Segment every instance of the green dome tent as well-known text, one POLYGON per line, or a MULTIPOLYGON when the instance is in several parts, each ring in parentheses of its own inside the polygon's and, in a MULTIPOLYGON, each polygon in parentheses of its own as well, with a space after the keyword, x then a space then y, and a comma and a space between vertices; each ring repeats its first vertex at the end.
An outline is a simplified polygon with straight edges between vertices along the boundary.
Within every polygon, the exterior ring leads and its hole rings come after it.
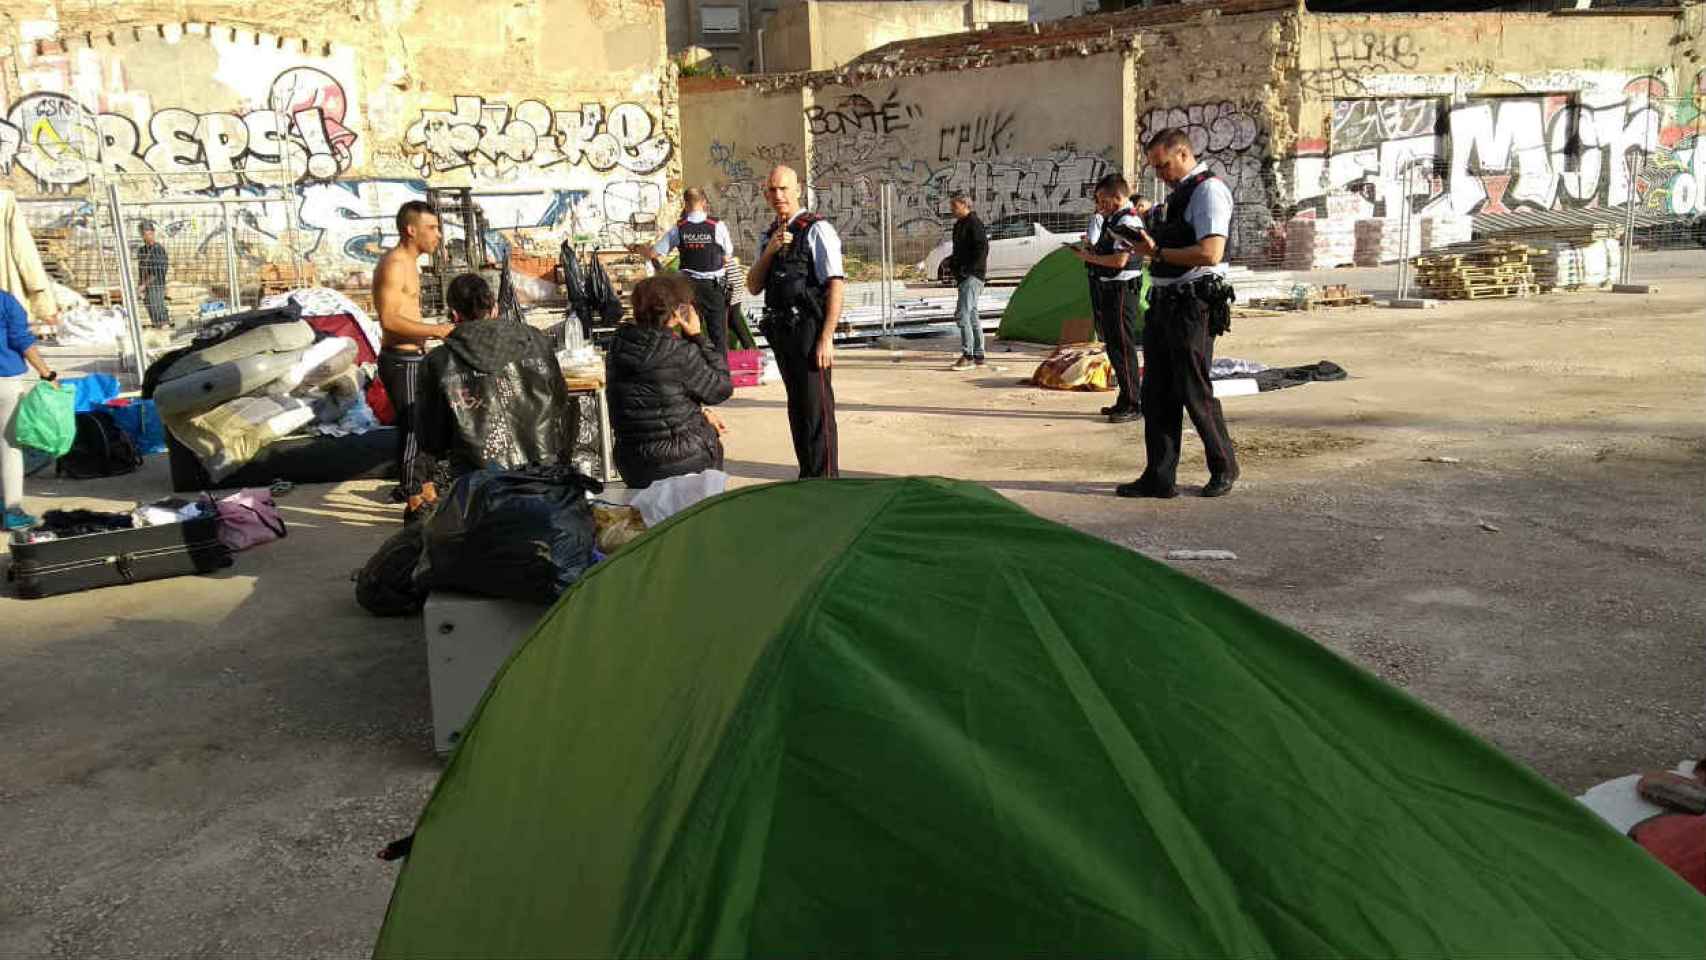
MULTIPOLYGON (((1000 339, 1047 344, 1059 344, 1063 323, 1075 319, 1088 320, 1092 317, 1086 266, 1067 249, 1057 249, 1047 255, 1030 269, 1012 295, 1004 309, 997 335, 1000 339)), ((1142 289, 1146 302, 1150 283, 1149 275, 1144 272, 1142 289)), ((1144 313, 1140 306, 1137 330, 1142 331, 1144 313)))
POLYGON ((1698 957, 1706 936, 1706 899, 1575 801, 1477 738, 1303 636, 1204 584, 1132 552, 1036 517, 980 487, 941 480, 811 481, 748 488, 705 502, 635 541, 565 594, 498 675, 423 814, 376 947, 379 957, 1117 956, 1121 957, 1698 957))

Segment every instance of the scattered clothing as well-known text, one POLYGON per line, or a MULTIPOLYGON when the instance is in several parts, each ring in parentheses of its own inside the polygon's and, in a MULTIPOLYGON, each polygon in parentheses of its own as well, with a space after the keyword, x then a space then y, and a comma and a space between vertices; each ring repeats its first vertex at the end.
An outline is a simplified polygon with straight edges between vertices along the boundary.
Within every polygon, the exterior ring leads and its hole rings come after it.
POLYGON ((1344 380, 1348 375, 1344 368, 1330 361, 1324 361, 1300 366, 1266 369, 1254 374, 1260 391, 1268 391, 1289 388, 1312 382, 1328 382, 1344 380))
POLYGON ((50 510, 42 515, 39 525, 42 530, 52 533, 59 537, 81 536, 136 528, 135 518, 129 513, 106 512, 81 509, 67 510, 50 510))
POLYGON ((213 515, 215 511, 206 500, 191 500, 175 497, 169 497, 141 506, 132 514, 137 526, 158 526, 185 522, 213 515))
POLYGON ((1232 358, 1218 358, 1213 361, 1210 375, 1212 380, 1227 379, 1245 377, 1260 373, 1268 369, 1264 364, 1254 361, 1232 358))
POLYGON ((1114 375, 1103 344, 1070 344, 1060 346, 1037 367, 1031 382, 1038 386, 1049 389, 1080 391, 1105 391, 1113 389, 1114 375))
POLYGON ((28 315, 39 323, 57 311, 52 281, 45 271, 36 246, 14 194, 11 190, 0 189, 0 292, 10 293, 24 306, 28 315))

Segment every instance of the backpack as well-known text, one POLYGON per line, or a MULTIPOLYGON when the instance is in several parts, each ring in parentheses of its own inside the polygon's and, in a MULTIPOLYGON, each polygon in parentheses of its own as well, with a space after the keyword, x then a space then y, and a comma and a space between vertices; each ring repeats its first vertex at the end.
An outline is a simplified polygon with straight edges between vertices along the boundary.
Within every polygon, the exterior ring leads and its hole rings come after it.
POLYGON ((121 429, 110 413, 102 409, 75 414, 75 435, 71 448, 57 460, 56 476, 71 479, 87 479, 128 474, 138 469, 143 461, 130 437, 121 429))

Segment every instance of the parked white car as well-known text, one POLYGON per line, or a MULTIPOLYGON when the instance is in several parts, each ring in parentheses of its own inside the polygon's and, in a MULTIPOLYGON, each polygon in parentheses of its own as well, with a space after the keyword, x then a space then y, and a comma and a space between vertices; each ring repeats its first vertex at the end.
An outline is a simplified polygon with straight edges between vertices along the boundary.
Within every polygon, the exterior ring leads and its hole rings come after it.
MULTIPOLYGON (((986 224, 989 240, 987 280, 1020 280, 1037 262, 1064 244, 1083 240, 1089 214, 1042 213, 1004 216, 986 224)), ((925 276, 950 285, 954 282, 945 263, 953 250, 951 236, 931 250, 918 267, 925 276)))

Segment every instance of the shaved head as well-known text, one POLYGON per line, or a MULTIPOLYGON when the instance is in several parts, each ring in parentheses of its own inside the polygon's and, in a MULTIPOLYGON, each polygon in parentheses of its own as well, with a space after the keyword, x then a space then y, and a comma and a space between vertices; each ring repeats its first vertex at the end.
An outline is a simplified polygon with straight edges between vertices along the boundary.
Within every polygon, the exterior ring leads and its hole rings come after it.
POLYGON ((777 165, 770 173, 766 181, 765 194, 767 200, 780 218, 784 220, 790 220, 800 209, 800 181, 798 173, 791 166, 777 165))

